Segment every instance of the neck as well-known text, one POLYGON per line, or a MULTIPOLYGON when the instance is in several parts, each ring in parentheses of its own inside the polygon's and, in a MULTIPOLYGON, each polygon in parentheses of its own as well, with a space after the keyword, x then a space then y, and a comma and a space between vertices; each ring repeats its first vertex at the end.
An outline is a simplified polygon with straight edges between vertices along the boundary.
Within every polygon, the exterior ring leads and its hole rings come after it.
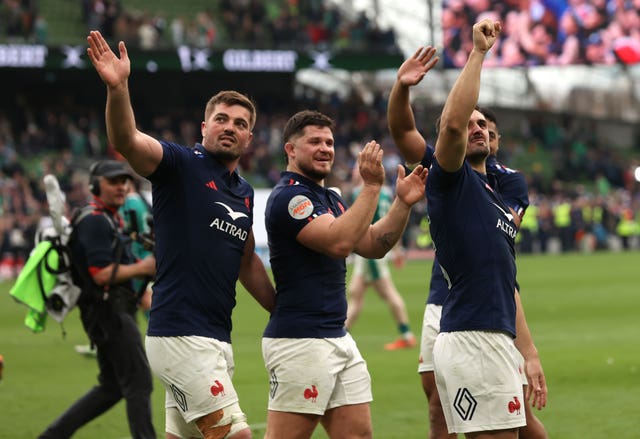
POLYGON ((324 187, 324 178, 319 177, 315 177, 306 173, 299 168, 290 164, 288 165, 287 166, 286 171, 296 173, 303 176, 308 179, 312 181, 318 185, 322 187, 324 187))
POLYGON ((472 169, 479 173, 486 174, 486 162, 484 158, 480 160, 467 160, 472 169))

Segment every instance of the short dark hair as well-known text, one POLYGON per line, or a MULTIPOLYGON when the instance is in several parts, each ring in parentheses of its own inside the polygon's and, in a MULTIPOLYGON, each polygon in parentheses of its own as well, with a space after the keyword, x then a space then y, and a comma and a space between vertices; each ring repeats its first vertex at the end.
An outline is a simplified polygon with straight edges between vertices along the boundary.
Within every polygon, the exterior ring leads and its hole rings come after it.
POLYGON ((302 134, 306 126, 311 126, 328 127, 333 130, 334 126, 334 121, 328 116, 315 110, 304 110, 295 114, 289 119, 285 125, 283 133, 283 139, 285 143, 290 141, 294 136, 302 134))
POLYGON ((487 107, 478 107, 478 111, 479 111, 484 115, 486 120, 493 122, 495 124, 496 128, 499 128, 497 117, 494 111, 487 107))
POLYGON ((246 108, 250 114, 250 129, 253 129, 256 121, 257 113, 254 102, 247 96, 239 92, 231 90, 225 90, 217 93, 217 94, 210 98, 205 107, 205 121, 207 120, 213 111, 215 106, 221 103, 229 106, 234 105, 239 105, 246 108))

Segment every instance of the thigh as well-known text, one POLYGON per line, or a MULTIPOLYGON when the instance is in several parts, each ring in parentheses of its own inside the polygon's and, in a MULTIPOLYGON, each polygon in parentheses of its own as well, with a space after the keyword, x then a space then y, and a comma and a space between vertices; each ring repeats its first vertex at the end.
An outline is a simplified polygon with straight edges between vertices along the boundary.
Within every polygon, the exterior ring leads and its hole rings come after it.
POLYGON ((327 366, 331 361, 334 347, 324 339, 303 338, 299 339, 285 338, 263 338, 262 343, 263 359, 270 378, 270 387, 268 407, 272 411, 323 415, 334 387, 337 374, 327 366))
POLYGON ((310 438, 318 423, 321 417, 319 414, 295 413, 269 410, 267 416, 267 425, 264 439, 306 439, 310 438))
POLYGON ((152 370, 164 384, 166 391, 166 408, 177 408, 187 424, 203 416, 238 402, 238 397, 231 380, 234 368, 233 357, 230 344, 205 337, 154 337, 146 336, 147 353, 152 370))
POLYGON ((322 418, 321 422, 329 437, 334 439, 345 438, 358 438, 360 439, 372 437, 372 426, 370 408, 369 403, 358 404, 343 406, 328 410, 322 418))
POLYGON ((372 399, 370 380, 364 361, 360 355, 350 334, 343 337, 327 339, 311 339, 263 338, 263 356, 270 378, 269 410, 285 412, 321 415, 329 408, 343 404, 367 402, 372 399))
POLYGON ((464 331, 438 334, 434 348, 434 364, 437 388, 440 396, 449 432, 464 433, 517 428, 525 424, 522 386, 514 353, 515 347, 510 336, 502 333, 479 331, 464 331))
POLYGON ((436 338, 440 329, 440 319, 442 311, 442 305, 427 304, 424 312, 422 329, 419 361, 418 370, 419 373, 434 371, 433 356, 433 350, 436 338))
POLYGON ((348 405, 367 403, 371 402, 373 398, 371 391, 371 377, 367 368, 367 364, 361 354, 351 334, 349 334, 339 339, 331 339, 332 341, 339 340, 339 344, 336 348, 337 361, 334 361, 333 365, 337 377, 333 392, 326 408, 333 408, 348 405))
POLYGON ((372 402, 371 378, 364 360, 355 342, 350 334, 338 339, 331 339, 340 341, 336 349, 338 359, 334 362, 335 372, 337 375, 333 392, 328 403, 327 408, 331 409, 339 407, 372 402))

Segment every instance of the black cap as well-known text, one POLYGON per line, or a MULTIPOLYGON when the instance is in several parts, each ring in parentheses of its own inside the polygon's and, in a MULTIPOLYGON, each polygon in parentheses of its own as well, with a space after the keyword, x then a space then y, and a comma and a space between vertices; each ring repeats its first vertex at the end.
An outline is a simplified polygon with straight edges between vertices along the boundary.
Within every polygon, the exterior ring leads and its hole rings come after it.
POLYGON ((91 172, 93 176, 100 177, 112 178, 114 177, 125 176, 133 180, 134 176, 129 168, 125 163, 113 160, 105 160, 96 163, 93 168, 91 172))

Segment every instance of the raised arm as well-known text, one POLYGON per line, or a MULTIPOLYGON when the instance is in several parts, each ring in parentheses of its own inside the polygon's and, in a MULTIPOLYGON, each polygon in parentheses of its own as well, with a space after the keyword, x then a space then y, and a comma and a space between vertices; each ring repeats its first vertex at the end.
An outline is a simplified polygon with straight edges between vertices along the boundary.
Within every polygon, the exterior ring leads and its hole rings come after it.
POLYGON ((446 101, 442 112, 438 138, 436 144, 435 156, 443 170, 452 172, 458 170, 462 165, 465 158, 467 144, 468 124, 479 97, 481 69, 486 53, 493 45, 501 29, 501 23, 486 19, 476 23, 473 27, 473 42, 474 46, 464 67, 456 80, 446 101))
POLYGON ((307 224, 297 235, 297 240, 303 245, 315 251, 337 258, 346 258, 354 249, 356 245, 369 228, 377 207, 377 202, 385 177, 384 168, 382 164, 383 151, 377 142, 371 141, 365 145, 358 157, 359 169, 363 182, 362 190, 353 204, 346 212, 338 217, 328 214, 322 215, 307 224))
POLYGON ((428 170, 419 165, 405 178, 405 170, 402 165, 398 165, 398 174, 396 184, 396 196, 388 212, 374 224, 370 226, 368 231, 357 244, 355 252, 366 258, 381 258, 391 250, 400 239, 406 227, 412 206, 424 198, 425 189, 428 170))
POLYGON ((87 39, 89 46, 87 50, 88 56, 107 88, 106 121, 108 139, 119 152, 124 156, 135 171, 142 176, 148 176, 156 169, 162 158, 163 151, 159 141, 137 129, 134 113, 131 104, 128 83, 130 72, 130 62, 124 42, 120 41, 118 45, 120 57, 117 57, 99 31, 91 31, 87 39))
POLYGON ((436 51, 430 46, 420 47, 412 57, 404 61, 398 70, 397 77, 390 94, 388 103, 387 116, 390 132, 400 152, 408 164, 419 163, 425 153, 426 143, 424 138, 419 132, 416 127, 414 116, 409 100, 410 87, 418 84, 429 70, 436 64, 439 58, 434 56, 436 51))

